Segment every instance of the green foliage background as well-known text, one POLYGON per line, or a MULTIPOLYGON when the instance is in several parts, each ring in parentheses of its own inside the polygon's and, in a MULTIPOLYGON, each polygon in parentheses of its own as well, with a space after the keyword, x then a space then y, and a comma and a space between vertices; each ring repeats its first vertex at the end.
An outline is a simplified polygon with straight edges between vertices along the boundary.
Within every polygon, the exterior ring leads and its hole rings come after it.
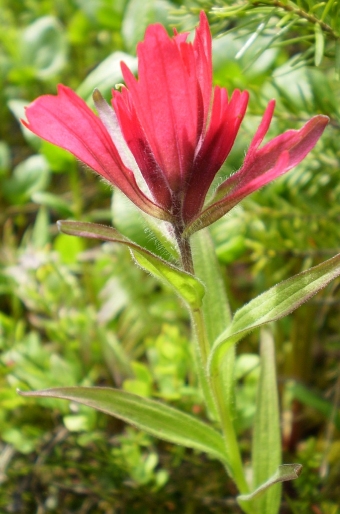
MULTIPOLYGON (((70 86, 88 101, 95 86, 108 98, 112 86, 122 81, 119 64, 124 59, 135 70, 135 47, 149 23, 160 21, 169 28, 193 29, 203 8, 209 15, 213 32, 214 82, 229 89, 249 89, 251 96, 249 110, 232 153, 216 181, 238 169, 269 98, 278 100, 270 136, 300 125, 316 113, 328 114, 332 122, 314 151, 296 169, 250 197, 211 228, 233 310, 281 280, 339 253, 340 145, 339 133, 340 111, 340 1, 276 1, 171 2, 167 0, 0 0, 0 210, 1 234, 0 265, 0 511, 6 513, 182 513, 239 512, 230 497, 235 493, 219 464, 200 455, 155 440, 87 408, 52 400, 31 400, 18 397, 15 388, 32 389, 72 385, 114 385, 145 396, 164 399, 204 418, 201 396, 194 378, 189 321, 181 303, 173 294, 132 265, 128 251, 111 244, 100 245, 56 233, 56 220, 68 218, 112 224, 137 242, 153 250, 157 245, 150 231, 121 196, 110 189, 65 152, 37 139, 19 126, 18 119, 23 116, 23 106, 42 94, 54 94, 58 81, 70 86)), ((335 514, 340 512, 339 461, 340 449, 339 302, 338 281, 273 328, 277 347, 285 460, 304 464, 303 476, 285 489, 282 512, 335 514)), ((237 425, 245 456, 249 455, 258 369, 258 333, 239 344, 237 364, 237 425)))

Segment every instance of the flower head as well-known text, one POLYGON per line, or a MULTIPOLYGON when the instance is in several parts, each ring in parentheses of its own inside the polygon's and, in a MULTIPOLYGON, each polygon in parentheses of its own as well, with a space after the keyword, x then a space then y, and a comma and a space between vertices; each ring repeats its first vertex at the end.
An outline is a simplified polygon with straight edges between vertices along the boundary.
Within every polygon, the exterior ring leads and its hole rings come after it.
POLYGON ((112 107, 107 104, 98 91, 94 91, 94 100, 99 116, 95 115, 85 102, 70 89, 60 84, 57 96, 47 95, 40 97, 27 107, 25 126, 39 136, 69 151, 119 189, 144 212, 173 224, 176 234, 188 235, 214 221, 227 212, 244 197, 298 164, 315 145, 328 122, 327 116, 315 116, 298 131, 290 130, 272 140, 261 148, 259 146, 268 130, 273 113, 274 101, 270 102, 240 170, 220 185, 210 205, 204 205, 206 196, 215 176, 230 152, 247 108, 249 92, 236 90, 229 99, 226 89, 212 86, 211 34, 206 16, 202 11, 193 42, 187 42, 188 33, 176 33, 171 39, 161 24, 152 25, 147 28, 144 40, 137 46, 138 66, 138 80, 122 62, 122 71, 126 86, 119 91, 113 91, 112 107), (141 174, 147 187, 147 191, 140 187, 138 180, 141 174))

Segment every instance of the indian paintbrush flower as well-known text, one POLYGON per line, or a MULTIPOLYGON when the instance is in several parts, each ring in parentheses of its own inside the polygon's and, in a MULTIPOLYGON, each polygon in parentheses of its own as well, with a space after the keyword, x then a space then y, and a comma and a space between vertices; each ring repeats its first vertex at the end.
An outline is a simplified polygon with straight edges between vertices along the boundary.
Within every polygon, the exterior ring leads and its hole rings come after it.
POLYGON ((171 38, 160 24, 150 25, 146 31, 144 41, 138 44, 138 80, 123 62, 121 66, 126 86, 119 91, 113 90, 112 106, 108 105, 97 89, 93 95, 98 117, 79 96, 66 86, 58 85, 58 96, 47 95, 40 97, 27 107, 25 126, 42 138, 71 152, 81 161, 119 189, 144 212, 172 224, 177 239, 186 238, 194 232, 216 221, 245 197, 298 164, 316 144, 328 122, 328 117, 316 115, 299 130, 289 130, 260 147, 272 119, 275 102, 270 101, 259 127, 251 143, 242 167, 219 186, 209 204, 205 205, 206 196, 214 178, 229 154, 246 111, 249 94, 235 89, 230 99, 226 90, 218 86, 212 87, 212 40, 206 15, 202 12, 193 42, 187 42, 188 33, 177 33, 171 38), (139 185, 138 179, 141 175, 147 187, 147 193, 139 185))

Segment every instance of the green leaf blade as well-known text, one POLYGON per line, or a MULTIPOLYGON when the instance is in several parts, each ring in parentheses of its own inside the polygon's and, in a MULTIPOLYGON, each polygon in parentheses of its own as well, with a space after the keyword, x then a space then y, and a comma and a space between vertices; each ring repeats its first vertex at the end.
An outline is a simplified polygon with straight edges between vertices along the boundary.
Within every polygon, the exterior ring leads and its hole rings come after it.
POLYGON ((193 276, 173 266, 152 254, 148 255, 147 252, 132 248, 131 250, 136 261, 141 267, 172 287, 178 293, 180 297, 194 309, 200 308, 205 291, 204 286, 193 276))
MULTIPOLYGON (((217 260, 215 248, 208 227, 194 234, 193 238, 193 253, 195 274, 202 282, 206 288, 206 293, 203 299, 202 308, 207 339, 211 347, 217 336, 231 323, 231 313, 225 285, 218 260, 217 260)), ((229 412, 233 413, 235 404, 234 391, 235 350, 231 349, 225 357, 223 361, 219 376, 222 380, 223 400, 229 412)))
MULTIPOLYGON (((252 501, 261 497, 265 493, 267 489, 275 484, 283 482, 297 479, 300 475, 302 470, 302 465, 296 463, 292 464, 287 464, 281 465, 270 479, 255 490, 251 493, 246 495, 238 495, 237 499, 241 506, 243 502, 247 502, 252 501)), ((262 512, 259 514, 263 514, 262 512)))
POLYGON ((193 235, 193 251, 195 274, 202 282, 206 287, 206 294, 203 300, 202 306, 208 338, 211 346, 218 336, 231 322, 231 314, 225 286, 217 258, 214 246, 208 229, 204 229, 193 235))
POLYGON ((137 263, 145 270, 175 290, 178 295, 193 309, 200 308, 205 293, 205 289, 201 282, 192 275, 163 260, 161 258, 126 238, 115 229, 108 226, 85 222, 67 221, 58 221, 58 226, 60 231, 66 234, 124 244, 129 247, 137 263))
MULTIPOLYGON (((269 330, 262 329, 261 334, 261 347, 260 351, 261 359, 261 369, 257 397, 253 436, 252 463, 254 488, 256 489, 268 480, 268 478, 274 475, 281 462, 281 441, 279 407, 276 374, 275 349, 272 335, 269 330)), ((261 514, 277 514, 280 506, 281 492, 281 484, 279 482, 272 484, 261 498, 258 499, 256 503, 258 509, 261 514)))
POLYGON ((324 53, 324 45, 325 47, 324 35, 320 25, 317 22, 315 25, 315 57, 314 55, 315 66, 319 67, 323 59, 324 53))
POLYGON ((222 461, 226 460, 223 437, 208 425, 197 419, 172 407, 157 401, 145 398, 120 390, 102 387, 64 387, 30 392, 20 392, 21 395, 26 397, 53 398, 64 399, 77 402, 118 418, 143 430, 153 436, 169 442, 191 448, 208 453, 222 461))
POLYGON ((230 326, 219 337, 215 342, 210 355, 209 362, 210 372, 213 373, 226 351, 253 330, 267 323, 278 320, 292 312, 312 297, 319 291, 340 275, 340 253, 334 257, 314 267, 278 284, 254 299, 237 311, 230 326))

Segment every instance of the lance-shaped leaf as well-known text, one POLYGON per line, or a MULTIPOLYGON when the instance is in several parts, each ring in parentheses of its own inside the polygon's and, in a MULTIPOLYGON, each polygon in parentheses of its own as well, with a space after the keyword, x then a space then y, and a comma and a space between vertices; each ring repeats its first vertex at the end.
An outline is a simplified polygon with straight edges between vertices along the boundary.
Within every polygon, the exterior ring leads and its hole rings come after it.
MULTIPOLYGON (((256 490, 249 494, 245 495, 239 495, 237 498, 238 502, 242 505, 243 502, 251 501, 260 497, 265 493, 267 489, 275 484, 286 481, 297 479, 301 473, 302 469, 302 464, 286 464, 279 466, 277 470, 271 478, 256 489, 256 490)), ((263 514, 263 511, 260 513, 263 514)))
POLYGON ((136 244, 125 237, 112 227, 85 222, 67 221, 58 221, 58 226, 60 231, 66 234, 119 243, 128 246, 135 260, 141 267, 166 284, 172 287, 182 299, 194 309, 200 308, 205 291, 203 285, 192 275, 174 266, 136 244))
MULTIPOLYGON (((281 463, 281 441, 279 407, 276 374, 275 349, 273 337, 271 333, 268 329, 261 329, 261 336, 260 352, 261 356, 261 368, 257 394, 256 407, 253 436, 252 456, 253 485, 256 490, 263 485, 267 481, 269 477, 275 476, 275 473, 281 463)), ((258 510, 262 514, 277 514, 280 506, 281 494, 281 484, 274 481, 272 485, 261 498, 257 499, 255 504, 258 510)))
POLYGON ((161 402, 137 396, 128 392, 110 388, 94 387, 65 387, 29 392, 19 392, 22 396, 65 399, 83 404, 118 418, 156 437, 166 441, 208 453, 226 463, 225 446, 222 436, 207 424, 191 416, 161 402))
POLYGON ((279 319, 289 314, 313 296, 320 290, 329 284, 332 280, 340 275, 340 254, 314 267, 278 284, 259 296, 237 311, 232 322, 229 326, 218 338, 215 342, 209 358, 209 373, 213 374, 217 368, 226 351, 253 330, 265 324, 279 319))
POLYGON ((202 306, 207 334, 209 342, 212 345, 221 332, 231 321, 231 314, 225 286, 213 242, 208 228, 195 234, 193 238, 193 251, 195 274, 202 282, 206 287, 206 294, 203 300, 202 306))
MULTIPOLYGON (((225 285, 213 243, 208 227, 196 233, 193 237, 193 251, 195 274, 203 283, 206 288, 206 294, 203 299, 202 310, 207 339, 211 347, 221 331, 231 322, 231 313, 225 285)), ((234 388, 235 350, 231 349, 223 360, 223 367, 219 376, 224 383, 220 386, 223 390, 223 401, 227 406, 228 413, 233 411, 235 405, 234 388)))

